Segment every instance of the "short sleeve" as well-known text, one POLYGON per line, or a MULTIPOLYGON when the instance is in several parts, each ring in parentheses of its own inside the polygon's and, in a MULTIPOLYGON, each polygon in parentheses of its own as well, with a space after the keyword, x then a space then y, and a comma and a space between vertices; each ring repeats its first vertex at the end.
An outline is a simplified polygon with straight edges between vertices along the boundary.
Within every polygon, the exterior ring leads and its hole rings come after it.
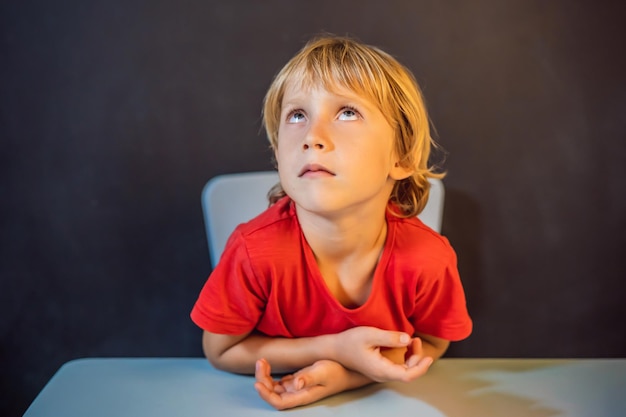
POLYGON ((448 244, 448 256, 441 260, 444 262, 436 262, 423 272, 425 278, 418 280, 413 313, 411 319, 416 331, 451 341, 458 341, 464 339, 472 333, 472 322, 467 309, 465 295, 457 267, 456 253, 448 244))
POLYGON ((214 333, 235 335, 248 333, 255 327, 262 313, 266 302, 267 292, 258 281, 251 264, 243 235, 236 229, 230 237, 220 260, 208 279, 200 293, 191 313, 191 318, 194 323, 204 330, 214 333))

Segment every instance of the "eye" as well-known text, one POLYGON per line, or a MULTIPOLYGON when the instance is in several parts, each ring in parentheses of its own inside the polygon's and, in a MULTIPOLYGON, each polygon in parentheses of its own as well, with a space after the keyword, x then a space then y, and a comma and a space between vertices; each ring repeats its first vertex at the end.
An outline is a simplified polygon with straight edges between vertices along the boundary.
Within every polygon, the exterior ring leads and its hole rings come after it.
POLYGON ((303 112, 299 110, 294 110, 289 113, 287 117, 287 122, 290 123, 300 123, 304 121, 305 120, 305 116, 303 112))
POLYGON ((347 120, 345 121, 357 120, 359 119, 360 115, 356 109, 351 107, 344 107, 341 111, 338 117, 340 121, 341 120, 347 120))

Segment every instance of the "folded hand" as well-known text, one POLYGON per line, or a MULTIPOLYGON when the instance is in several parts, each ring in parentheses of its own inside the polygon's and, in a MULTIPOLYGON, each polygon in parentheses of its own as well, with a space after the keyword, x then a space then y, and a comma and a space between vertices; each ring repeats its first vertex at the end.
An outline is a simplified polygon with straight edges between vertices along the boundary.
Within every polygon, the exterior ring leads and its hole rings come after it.
POLYGON ((362 376, 344 368, 341 364, 328 360, 322 360, 291 375, 286 376, 279 380, 274 380, 271 376, 271 369, 269 364, 265 359, 257 361, 255 375, 256 379, 255 388, 261 397, 276 409, 281 410, 308 404, 342 391, 366 384, 368 380, 362 376))
POLYGON ((426 373, 433 361, 432 358, 424 356, 420 338, 412 338, 406 333, 382 330, 374 327, 361 326, 350 329, 339 334, 335 340, 335 359, 343 365, 364 375, 377 382, 394 381, 411 381, 426 373), (402 355, 403 351, 407 351, 403 359, 402 355), (397 349, 401 349, 400 354, 397 349))

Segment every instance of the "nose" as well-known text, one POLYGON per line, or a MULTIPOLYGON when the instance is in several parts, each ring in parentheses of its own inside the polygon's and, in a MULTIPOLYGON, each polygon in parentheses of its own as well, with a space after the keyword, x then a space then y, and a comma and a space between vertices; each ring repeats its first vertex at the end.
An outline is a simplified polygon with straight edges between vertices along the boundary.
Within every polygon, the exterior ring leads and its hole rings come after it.
POLYGON ((313 149, 318 150, 328 150, 331 148, 332 144, 328 129, 328 128, 324 122, 320 120, 316 120, 311 122, 309 129, 307 133, 303 142, 303 150, 313 149))
POLYGON ((325 148, 324 144, 320 142, 316 142, 312 143, 305 142, 303 145, 303 149, 306 150, 307 150, 310 148, 319 149, 317 150, 322 150, 325 148))

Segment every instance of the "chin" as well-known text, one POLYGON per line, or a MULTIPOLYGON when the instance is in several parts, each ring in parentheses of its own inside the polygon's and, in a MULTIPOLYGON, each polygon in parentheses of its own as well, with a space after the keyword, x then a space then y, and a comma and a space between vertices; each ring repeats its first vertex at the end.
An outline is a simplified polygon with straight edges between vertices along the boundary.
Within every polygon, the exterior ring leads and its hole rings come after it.
POLYGON ((311 196, 307 196, 306 198, 297 199, 293 199, 299 208, 309 212, 321 215, 329 215, 337 212, 343 208, 345 208, 344 206, 328 199, 319 199, 311 198, 311 196))

